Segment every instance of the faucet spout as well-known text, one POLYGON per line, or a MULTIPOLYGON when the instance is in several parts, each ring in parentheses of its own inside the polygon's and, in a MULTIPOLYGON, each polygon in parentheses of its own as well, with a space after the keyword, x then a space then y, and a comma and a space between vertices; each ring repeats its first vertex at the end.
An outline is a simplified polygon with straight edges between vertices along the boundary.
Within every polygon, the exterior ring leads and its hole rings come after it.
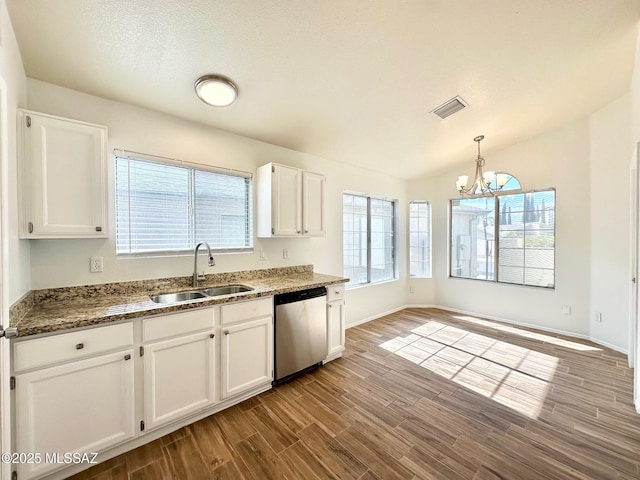
POLYGON ((208 254, 208 265, 211 267, 215 266, 215 261, 212 255, 211 249, 210 245, 206 242, 201 242, 196 245, 194 252, 194 264, 193 283, 193 287, 197 288, 201 279, 204 279, 204 275, 200 278, 197 272, 197 258, 199 247, 203 245, 206 246, 208 254))

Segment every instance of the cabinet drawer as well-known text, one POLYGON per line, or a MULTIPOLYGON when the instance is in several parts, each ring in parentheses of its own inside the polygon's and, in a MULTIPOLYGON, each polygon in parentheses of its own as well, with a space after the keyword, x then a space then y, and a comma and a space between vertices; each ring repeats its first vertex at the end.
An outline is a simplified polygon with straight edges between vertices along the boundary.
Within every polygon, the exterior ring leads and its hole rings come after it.
POLYGON ((16 372, 65 361, 69 361, 94 355, 100 353, 127 347, 133 346, 133 327, 132 322, 100 327, 55 335, 38 339, 14 342, 14 368, 16 372))
POLYGON ((143 342, 148 342, 170 337, 207 330, 212 330, 214 326, 214 308, 204 308, 166 315, 147 318, 142 321, 143 327, 143 342))
POLYGON ((330 285, 326 287, 327 291, 327 301, 329 302, 337 300, 344 300, 344 296, 345 290, 344 284, 338 284, 336 285, 330 285))
POLYGON ((221 324, 225 325, 244 320, 265 316, 273 314, 273 297, 263 298, 263 299, 234 303, 221 306, 221 324))

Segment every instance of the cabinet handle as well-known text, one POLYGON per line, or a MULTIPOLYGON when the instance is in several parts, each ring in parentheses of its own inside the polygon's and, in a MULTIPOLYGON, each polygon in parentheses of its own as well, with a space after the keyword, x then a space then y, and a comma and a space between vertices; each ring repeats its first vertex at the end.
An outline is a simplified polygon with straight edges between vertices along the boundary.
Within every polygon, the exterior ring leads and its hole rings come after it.
POLYGON ((339 295, 340 293, 340 291, 334 291, 334 294, 339 295))
POLYGON ((131 359, 131 355, 129 354, 128 354, 124 356, 124 360, 126 361, 131 359))
POLYGON ((212 340, 215 336, 215 333, 214 335, 213 333, 209 335, 212 340))
POLYGON ((328 305, 330 309, 331 308, 334 306, 331 304, 328 305))
POLYGON ((95 229, 96 232, 102 232, 102 227, 100 226, 96 226, 95 229))
POLYGON ((225 330, 224 333, 225 335, 229 335, 230 331, 229 333, 229 330, 225 330))
POLYGON ((302 232, 299 230, 297 230, 297 233, 299 234, 302 232))
POLYGON ((28 233, 33 233, 34 227, 33 228, 33 224, 32 222, 28 222, 28 233))
POLYGON ((80 350, 84 348, 84 344, 82 343, 78 343, 80 344, 76 344, 75 347, 76 350, 80 350))

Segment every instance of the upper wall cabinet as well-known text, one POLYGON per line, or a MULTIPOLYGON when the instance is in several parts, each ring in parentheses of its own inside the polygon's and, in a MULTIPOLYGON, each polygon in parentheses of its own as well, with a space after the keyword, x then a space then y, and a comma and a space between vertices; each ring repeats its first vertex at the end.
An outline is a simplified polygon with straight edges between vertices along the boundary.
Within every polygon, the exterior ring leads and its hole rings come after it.
POLYGON ((325 236, 324 191, 325 179, 322 175, 283 165, 269 163, 258 168, 257 176, 258 228, 258 237, 266 238, 272 237, 325 236))
POLYGON ((107 193, 106 170, 107 132, 106 127, 24 110, 19 110, 20 177, 21 238, 107 238, 107 193))

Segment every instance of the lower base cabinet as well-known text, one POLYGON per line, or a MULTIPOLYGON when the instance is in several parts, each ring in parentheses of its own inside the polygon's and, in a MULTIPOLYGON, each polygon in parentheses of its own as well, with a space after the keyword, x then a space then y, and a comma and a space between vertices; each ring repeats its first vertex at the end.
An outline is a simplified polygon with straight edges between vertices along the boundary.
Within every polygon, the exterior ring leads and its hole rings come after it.
POLYGON ((221 355, 222 381, 221 394, 224 399, 228 398, 270 381, 273 379, 273 333, 272 316, 270 315, 254 320, 241 322, 237 324, 222 327, 221 343, 221 355))
POLYGON ((327 359, 333 359, 341 355, 345 348, 345 302, 340 300, 327 303, 327 326, 328 344, 327 359))
MULTIPOLYGON (((17 453, 40 453, 42 462, 13 465, 20 480, 53 476, 63 479, 68 465, 59 461, 67 453, 97 453, 126 448, 128 443, 140 445, 140 438, 154 428, 158 434, 192 418, 202 417, 270 388, 273 377, 273 296, 163 315, 32 339, 13 341, 15 443, 12 450, 17 453)), ((327 319, 329 330, 328 360, 340 356, 344 346, 344 288, 338 287, 328 292, 327 319)))
POLYGON ((145 346, 143 359, 144 369, 144 407, 145 429, 150 429, 177 419, 213 404, 215 400, 215 337, 213 333, 206 332, 179 337, 145 346))
POLYGON ((134 366, 132 350, 127 350, 21 374, 15 376, 15 418, 16 438, 15 452, 39 454, 40 460, 33 463, 18 463, 17 470, 19 479, 33 478, 55 470, 62 466, 54 461, 64 459, 64 454, 72 452, 99 452, 134 437, 135 433, 134 366))
POLYGON ((327 357, 325 362, 336 359, 341 356, 345 348, 345 289, 344 285, 334 285, 327 288, 327 357))

